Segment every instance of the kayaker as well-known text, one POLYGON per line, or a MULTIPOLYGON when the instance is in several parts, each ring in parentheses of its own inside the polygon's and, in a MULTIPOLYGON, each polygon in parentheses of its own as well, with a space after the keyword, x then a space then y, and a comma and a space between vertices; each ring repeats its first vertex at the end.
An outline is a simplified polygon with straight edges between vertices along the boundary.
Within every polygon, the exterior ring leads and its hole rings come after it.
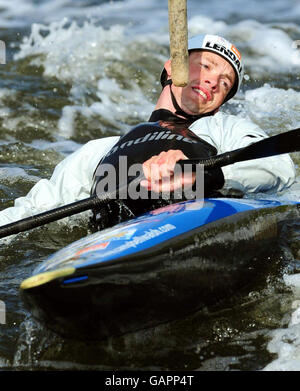
MULTIPOLYGON (((198 147, 204 155, 209 156, 240 148, 267 137, 266 133, 250 121, 220 112, 218 108, 236 94, 242 82, 243 74, 243 66, 241 56, 236 47, 223 38, 215 35, 199 35, 189 39, 190 81, 185 88, 172 85, 170 59, 166 62, 161 76, 162 90, 149 122, 136 127, 122 137, 110 137, 91 141, 63 160, 55 169, 51 179, 41 179, 26 196, 16 199, 14 206, 0 212, 0 226, 89 196, 91 190, 95 191, 98 177, 94 176, 100 161, 103 163, 113 161, 114 154, 120 156, 128 146, 127 156, 131 157, 130 150, 134 151, 139 147, 141 156, 146 179, 142 182, 142 186, 159 192, 162 188, 162 178, 173 170, 176 161, 196 154, 198 147), (195 147, 185 151, 167 140, 185 140, 187 145, 195 147), (170 132, 158 137, 155 126, 161 127, 170 132), (156 172, 151 169, 152 163, 158 164, 156 172), (152 127, 150 132, 147 127, 152 127), (151 177, 155 180, 150 182, 151 177)), ((205 177, 211 185, 212 190, 232 188, 247 193, 272 191, 276 192, 290 186, 295 181, 295 167, 289 155, 281 155, 236 164, 224 167, 215 172, 217 180, 211 178, 209 174, 205 177)), ((177 186, 183 185, 186 179, 181 177, 177 186)), ((129 209, 128 218, 134 214, 129 209)), ((187 181, 193 182, 194 178, 189 177, 187 181)))

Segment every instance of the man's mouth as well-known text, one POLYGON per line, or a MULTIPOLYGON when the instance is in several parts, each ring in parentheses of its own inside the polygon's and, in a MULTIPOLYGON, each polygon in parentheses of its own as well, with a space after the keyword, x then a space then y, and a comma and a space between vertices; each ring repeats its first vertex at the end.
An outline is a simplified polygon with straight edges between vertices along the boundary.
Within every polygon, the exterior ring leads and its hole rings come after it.
POLYGON ((211 96, 209 92, 204 90, 205 89, 199 88, 194 87, 193 90, 203 97, 204 100, 206 101, 211 99, 211 96))

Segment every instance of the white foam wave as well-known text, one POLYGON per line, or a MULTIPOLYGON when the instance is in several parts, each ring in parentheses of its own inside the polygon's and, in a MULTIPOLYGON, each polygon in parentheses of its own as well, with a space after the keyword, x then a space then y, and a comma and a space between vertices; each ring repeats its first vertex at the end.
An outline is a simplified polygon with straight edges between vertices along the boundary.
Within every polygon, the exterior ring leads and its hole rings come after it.
POLYGON ((90 5, 86 2, 84 0, 75 2, 71 0, 44 0, 40 1, 32 0, 10 0, 9 2, 5 0, 0 0, 0 23, 1 27, 16 27, 27 26, 39 22, 50 23, 61 19, 66 16, 73 18, 91 17, 94 15, 101 15, 101 11, 106 9, 108 11, 112 12, 115 7, 113 4, 103 5, 90 5))
POLYGON ((40 55, 31 61, 31 64, 44 67, 44 75, 57 78, 66 81, 76 81, 79 83, 92 83, 104 74, 104 67, 106 58, 113 62, 121 59, 126 45, 126 39, 124 35, 124 28, 120 26, 113 26, 108 30, 105 31, 101 26, 97 26, 91 22, 86 22, 81 26, 65 18, 60 21, 51 23, 49 26, 42 24, 33 24, 30 36, 24 38, 19 51, 14 57, 15 61, 30 56, 40 55))
POLYGON ((34 183, 38 182, 41 178, 36 176, 27 174, 27 172, 23 169, 19 167, 1 167, 0 170, 0 179, 2 183, 6 181, 11 185, 12 185, 19 182, 21 177, 23 181, 28 181, 32 183, 34 183))
POLYGON ((257 123, 263 128, 270 131, 272 133, 271 129, 275 129, 276 134, 277 133, 299 127, 300 119, 300 93, 291 88, 285 89, 272 87, 266 83, 261 87, 256 89, 245 91, 245 101, 244 106, 245 112, 249 117, 252 120, 257 123))
POLYGON ((264 368, 264 371, 300 371, 300 274, 295 274, 293 275, 284 275, 284 282, 293 290, 294 298, 292 306, 294 310, 287 328, 274 330, 271 335, 272 338, 268 345, 268 349, 270 352, 278 355, 277 359, 273 361, 264 368))
MULTIPOLYGON (((137 34, 132 35, 132 24, 123 25, 113 22, 107 30, 100 26, 95 17, 87 20, 79 26, 74 20, 65 17, 49 24, 33 23, 30 36, 24 39, 20 47, 20 52, 15 55, 15 60, 37 54, 42 54, 46 56, 45 60, 38 57, 34 63, 45 66, 45 75, 54 75, 60 78, 72 80, 76 78, 93 80, 103 69, 101 60, 104 58, 118 61, 122 59, 126 50, 133 40, 138 41, 139 37, 153 40, 163 45, 168 45, 168 27, 166 9, 162 9, 163 16, 153 17, 157 15, 156 4, 148 5, 152 17, 147 19, 161 20, 161 27, 153 26, 148 26, 147 30, 140 25, 135 27, 137 34), (83 72, 82 65, 89 64, 89 72, 83 72)), ((248 19, 232 24, 203 15, 199 14, 191 17, 188 21, 189 36, 208 32, 223 35, 234 42, 241 51, 247 67, 252 73, 254 77, 260 77, 273 72, 277 73, 295 70, 299 68, 300 57, 292 37, 300 34, 300 27, 295 24, 267 24, 248 19)), ((114 8, 122 8, 126 15, 128 11, 132 11, 132 21, 142 12, 141 18, 145 19, 145 9, 133 8, 133 2, 128 0, 123 3, 115 3, 114 8)), ((102 15, 111 11, 110 6, 106 4, 101 7, 100 21, 102 15)))
MULTIPOLYGON (((87 17, 101 18, 101 20, 111 24, 112 20, 125 25, 130 23, 133 32, 138 32, 153 31, 163 25, 167 25, 168 13, 168 3, 160 0, 130 0, 116 1, 112 0, 102 1, 98 5, 96 1, 79 0, 0 0, 0 23, 1 27, 12 27, 27 26, 33 23, 41 22, 48 23, 61 19, 65 17, 81 19, 87 17)), ((218 0, 204 0, 200 2, 197 0, 190 0, 188 3, 188 15, 201 14, 219 19, 226 20, 233 19, 235 22, 250 18, 261 21, 268 22, 273 21, 298 22, 300 15, 300 6, 295 0, 274 0, 262 2, 258 0, 253 0, 247 3, 243 0, 229 0, 223 3, 218 0)))
MULTIPOLYGON (((87 117, 99 116, 114 128, 121 128, 124 132, 128 126, 124 128, 124 118, 137 118, 136 122, 147 119, 153 107, 153 103, 146 96, 140 85, 139 69, 132 62, 130 56, 136 56, 138 62, 142 60, 139 48, 143 45, 143 40, 139 38, 135 40, 128 38, 124 32, 124 27, 116 25, 106 30, 92 22, 85 22, 81 27, 75 22, 70 23, 66 18, 61 21, 52 23, 48 26, 40 24, 33 24, 30 36, 24 39, 20 47, 20 51, 15 56, 16 61, 31 56, 31 64, 44 67, 44 76, 55 77, 66 83, 71 83, 70 100, 75 103, 64 107, 58 126, 61 136, 70 137, 74 134, 74 121, 78 114, 87 117), (96 99, 88 99, 92 90, 96 99), (125 72, 129 73, 127 81, 125 72), (133 46, 138 47, 135 53, 133 46)), ((145 74, 145 78, 149 78, 149 85, 155 85, 155 74, 145 74)), ((153 57, 161 61, 161 54, 153 53, 153 57)))
POLYGON ((100 20, 107 26, 114 24, 128 25, 132 33, 155 30, 160 28, 164 19, 167 23, 168 17, 168 5, 163 3, 159 0, 122 0, 124 1, 105 0, 99 4, 95 4, 95 1, 77 0, 10 0, 9 2, 5 0, 0 0, 0 27, 12 28, 29 26, 34 23, 51 23, 66 17, 75 20, 82 20, 91 18, 100 20), (151 12, 151 17, 148 16, 151 12))
POLYGON ((66 139, 55 141, 56 142, 39 139, 37 140, 33 140, 30 144, 31 147, 35 149, 42 150, 46 150, 50 149, 55 150, 55 151, 64 155, 68 155, 73 152, 74 152, 81 147, 81 144, 71 140, 64 140, 66 139))
POLYGON ((9 97, 10 97, 14 98, 16 94, 14 90, 13 92, 11 89, 4 88, 1 88, 0 91, 0 105, 1 103, 0 110, 0 118, 4 120, 3 122, 3 126, 6 126, 6 121, 8 120, 9 116, 12 111, 9 107, 5 105, 5 99, 9 97))
MULTIPOLYGON (((231 25, 223 21, 214 20, 206 16, 199 15, 192 17, 189 21, 189 32, 191 36, 209 31, 213 34, 218 34, 226 37, 233 42, 241 50, 247 69, 251 71, 254 77, 260 77, 271 72, 282 72, 291 71, 299 67, 299 63, 296 49, 293 45, 293 40, 287 32, 280 28, 280 24, 274 25, 261 23, 255 20, 244 20, 231 25)), ((290 25, 289 28, 300 36, 300 28, 296 25, 290 25)))

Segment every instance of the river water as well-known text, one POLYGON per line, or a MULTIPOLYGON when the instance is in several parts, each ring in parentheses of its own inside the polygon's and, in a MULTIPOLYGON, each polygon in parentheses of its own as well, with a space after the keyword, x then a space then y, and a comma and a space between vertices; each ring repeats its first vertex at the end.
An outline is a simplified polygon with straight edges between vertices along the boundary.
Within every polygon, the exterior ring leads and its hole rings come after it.
MULTIPOLYGON (((57 163, 91 139, 124 133, 133 125, 148 119, 160 90, 158 79, 164 62, 168 57, 168 4, 159 0, 126 0, 122 1, 78 0, 0 0, 0 39, 6 43, 6 64, 0 66, 0 184, 1 210, 12 205, 14 199, 23 195, 41 178, 49 178, 57 163)), ((271 370, 300 370, 300 223, 295 222, 284 229, 283 238, 287 244, 279 255, 270 252, 269 262, 275 266, 254 282, 250 291, 240 292, 221 306, 150 330, 146 330, 93 345, 62 339, 34 321, 19 298, 19 285, 46 256, 88 233, 87 215, 67 219, 0 242, 0 301, 5 304, 5 324, 0 324, 0 367, 4 370, 29 369, 91 369, 106 370, 129 369, 248 371, 271 370)), ((189 36, 203 32, 217 33, 232 39, 245 56, 246 72, 243 88, 236 98, 222 108, 226 112, 250 119, 271 135, 299 127, 300 120, 300 52, 297 48, 300 37, 300 3, 295 0, 229 0, 225 2, 218 0, 189 0, 188 5, 189 36)), ((257 194, 256 198, 299 199, 298 184, 280 194, 257 194)), ((296 165, 299 180, 299 155, 295 152, 292 157, 296 165)))

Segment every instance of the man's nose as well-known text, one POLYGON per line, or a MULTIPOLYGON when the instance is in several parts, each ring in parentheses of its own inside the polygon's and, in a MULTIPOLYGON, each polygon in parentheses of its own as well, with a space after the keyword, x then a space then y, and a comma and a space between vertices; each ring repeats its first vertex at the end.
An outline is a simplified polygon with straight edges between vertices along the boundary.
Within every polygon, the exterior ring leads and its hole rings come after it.
POLYGON ((205 84, 209 86, 211 89, 215 90, 217 88, 218 84, 218 76, 216 75, 211 74, 209 75, 205 78, 205 84))

